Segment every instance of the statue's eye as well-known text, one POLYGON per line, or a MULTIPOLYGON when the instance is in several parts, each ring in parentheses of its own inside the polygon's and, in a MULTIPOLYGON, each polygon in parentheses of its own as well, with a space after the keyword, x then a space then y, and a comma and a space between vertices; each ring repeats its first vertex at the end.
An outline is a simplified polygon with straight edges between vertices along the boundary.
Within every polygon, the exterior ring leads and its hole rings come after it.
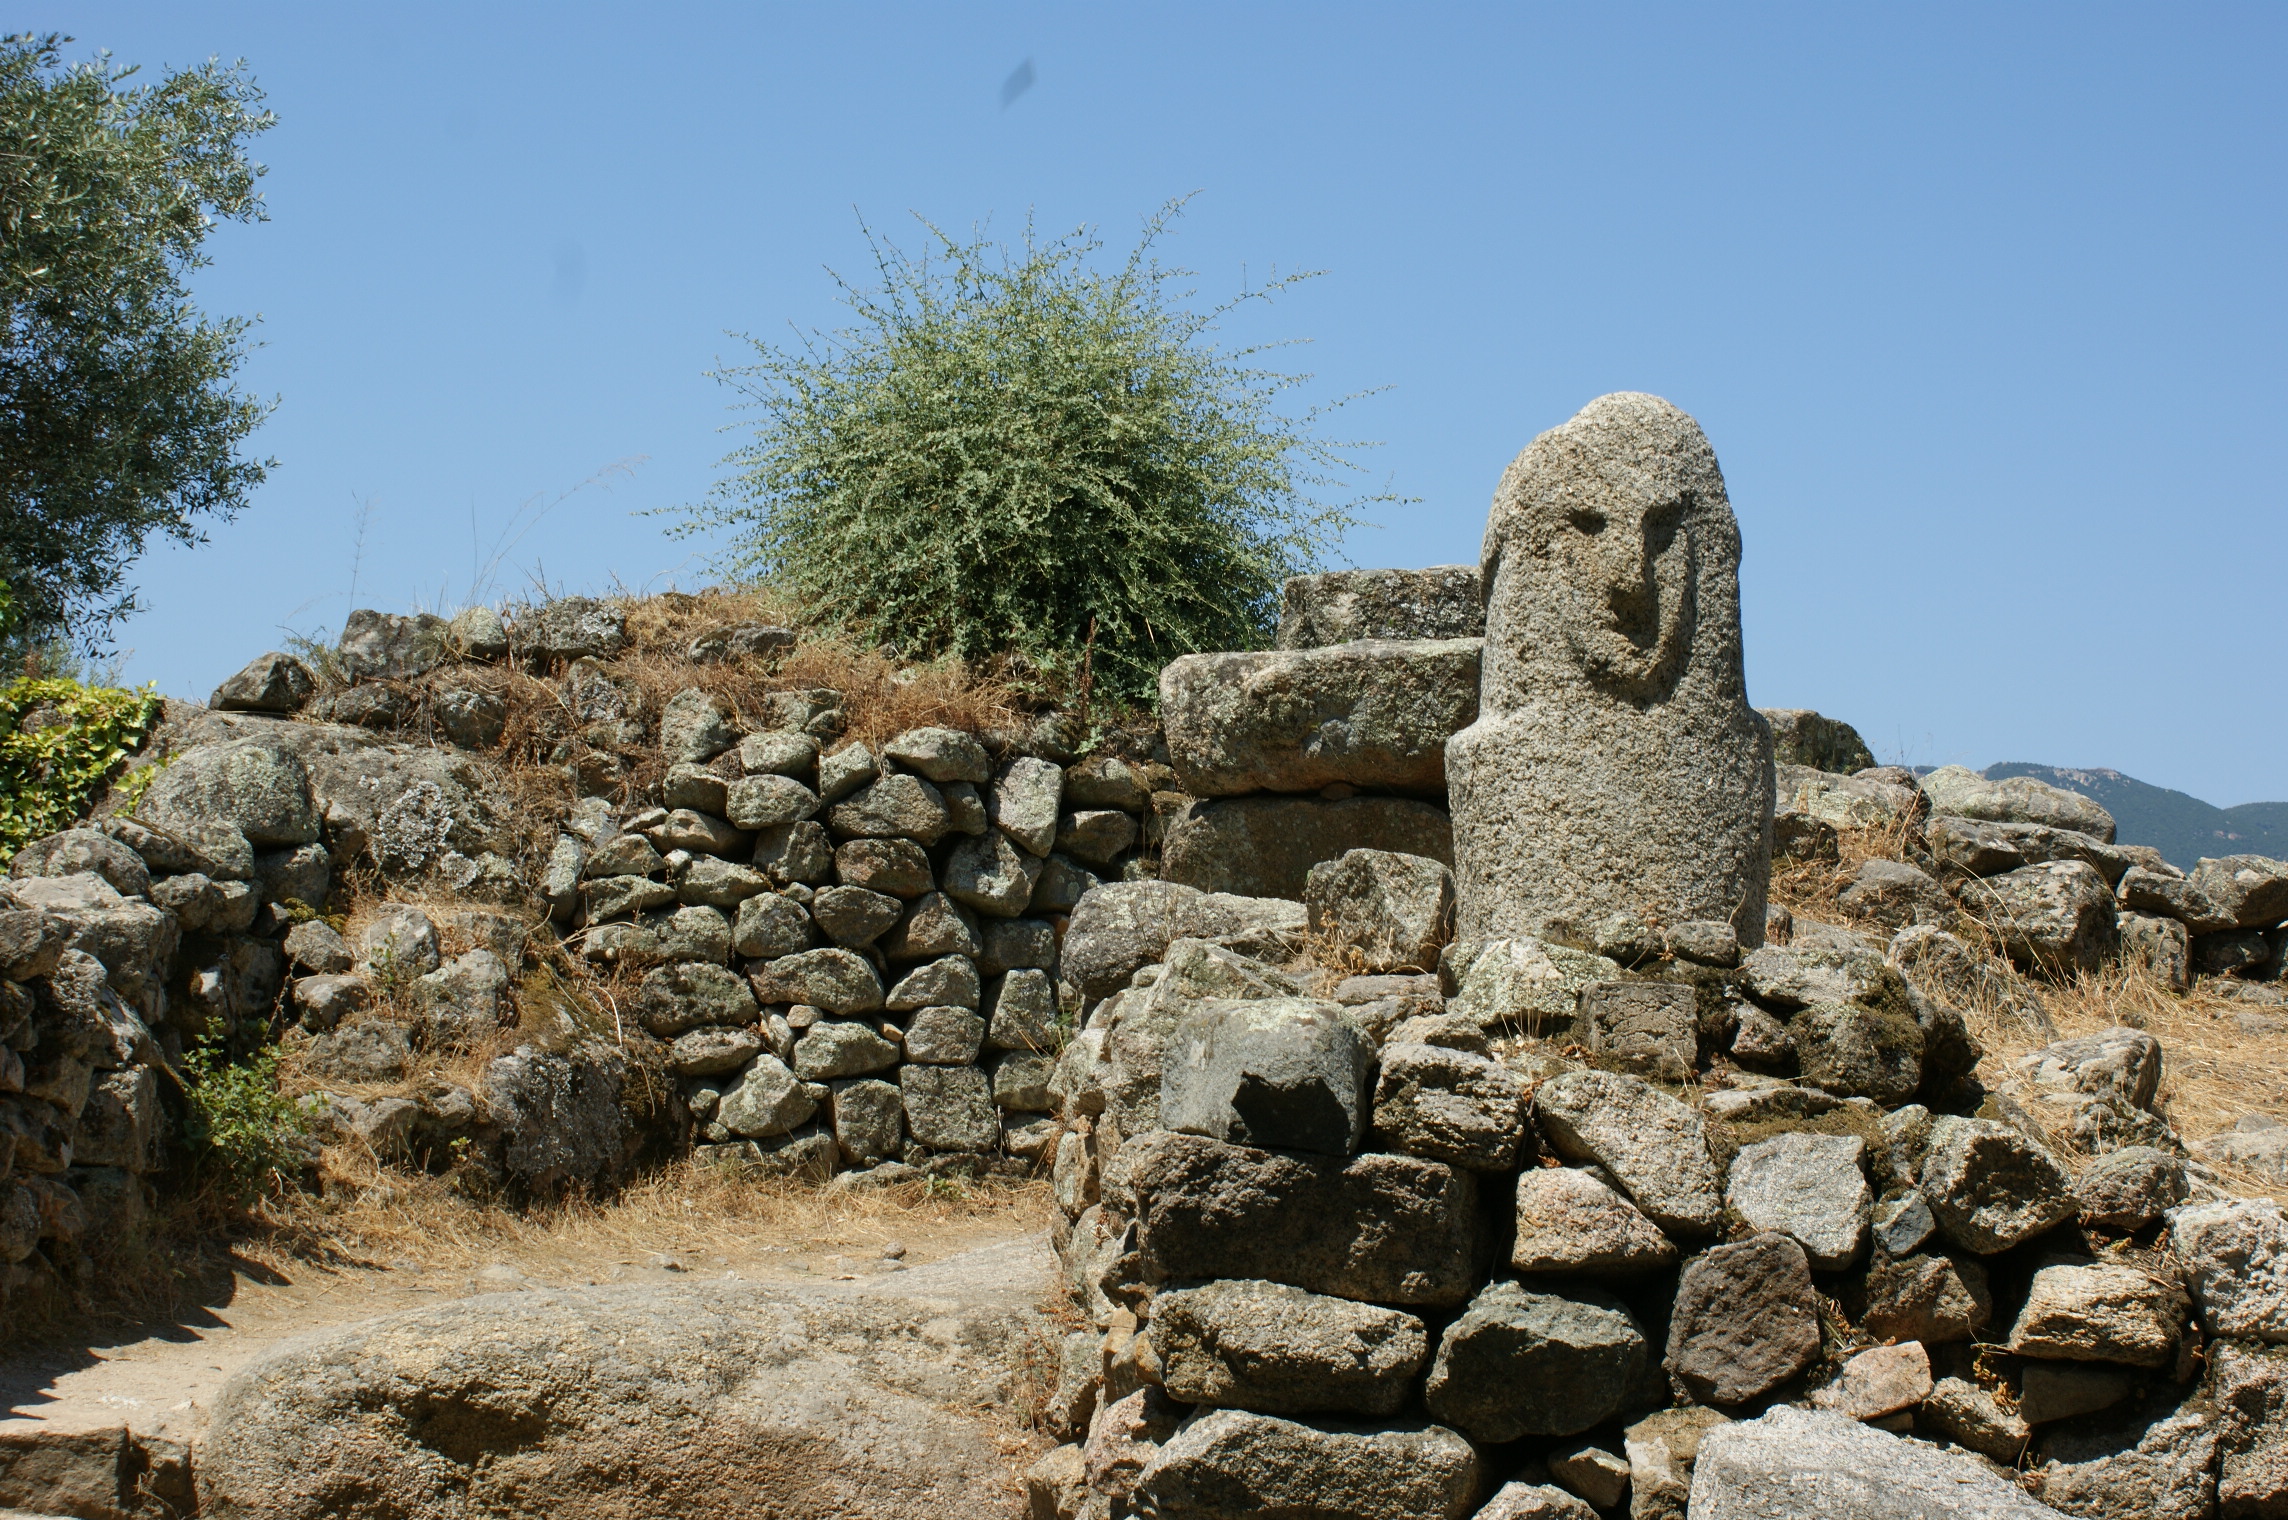
POLYGON ((1603 514, 1592 509, 1579 509, 1570 513, 1570 523, 1579 531, 1588 536, 1596 536, 1602 533, 1607 525, 1607 519, 1603 514))

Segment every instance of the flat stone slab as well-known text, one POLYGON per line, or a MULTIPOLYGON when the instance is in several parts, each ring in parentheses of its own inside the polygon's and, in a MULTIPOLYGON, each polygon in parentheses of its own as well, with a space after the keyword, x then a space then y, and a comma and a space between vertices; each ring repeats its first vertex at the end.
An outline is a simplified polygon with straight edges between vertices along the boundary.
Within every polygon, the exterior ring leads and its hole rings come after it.
POLYGON ((1839 1413, 1806 1411, 1782 1405, 1758 1419, 1717 1426, 1702 1437, 1693 1474, 1689 1512, 1693 1520, 1767 1520, 1780 1516, 1843 1520, 2056 1520, 2057 1512, 1975 1462, 1892 1436, 1839 1413))
POLYGON ((1291 577, 1284 583, 1282 612, 1274 644, 1280 651, 1315 648, 1363 639, 1408 640, 1482 637, 1485 621, 1481 574, 1475 564, 1434 566, 1421 569, 1360 569, 1291 577))
POLYGON ((1161 713, 1172 762, 1186 791, 1198 797, 1236 796, 1259 791, 1308 793, 1336 783, 1429 795, 1444 791, 1446 740, 1477 718, 1481 639, 1362 640, 1319 649, 1198 654, 1178 658, 1161 672, 1161 713))

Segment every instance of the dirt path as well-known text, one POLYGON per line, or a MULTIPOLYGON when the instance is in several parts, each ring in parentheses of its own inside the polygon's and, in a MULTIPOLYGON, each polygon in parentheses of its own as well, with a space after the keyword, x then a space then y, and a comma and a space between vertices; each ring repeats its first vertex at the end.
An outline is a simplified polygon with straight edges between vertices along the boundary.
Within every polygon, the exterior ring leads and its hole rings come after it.
POLYGON ((451 1298, 523 1288, 698 1279, 816 1283, 889 1277, 964 1252, 1007 1243, 1039 1232, 1023 1218, 988 1215, 947 1219, 872 1217, 818 1222, 808 1229, 766 1230, 739 1240, 711 1230, 706 1248, 675 1245, 675 1231, 663 1231, 661 1251, 630 1250, 623 1241, 551 1240, 508 1242, 487 1261, 421 1262, 409 1256, 369 1267, 333 1268, 290 1263, 279 1269, 239 1259, 227 1287, 209 1297, 209 1307, 165 1324, 134 1327, 99 1338, 0 1353, 0 1439, 34 1433, 63 1434, 126 1425, 141 1435, 193 1439, 230 1373, 286 1337, 451 1298))

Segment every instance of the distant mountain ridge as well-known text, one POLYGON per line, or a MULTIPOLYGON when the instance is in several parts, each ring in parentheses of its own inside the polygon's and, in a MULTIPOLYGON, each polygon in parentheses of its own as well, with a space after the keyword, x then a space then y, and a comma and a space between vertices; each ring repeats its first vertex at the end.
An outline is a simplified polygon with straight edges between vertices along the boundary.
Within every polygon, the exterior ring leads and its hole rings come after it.
POLYGON ((2115 816, 2119 843, 2152 846, 2174 865, 2190 870, 2199 858, 2248 853, 2288 859, 2288 802, 2260 802, 2220 808, 2179 791, 2150 785, 2112 769, 2059 767, 2020 762, 1991 765, 1982 774, 1989 779, 2028 776, 2092 798, 2115 816))

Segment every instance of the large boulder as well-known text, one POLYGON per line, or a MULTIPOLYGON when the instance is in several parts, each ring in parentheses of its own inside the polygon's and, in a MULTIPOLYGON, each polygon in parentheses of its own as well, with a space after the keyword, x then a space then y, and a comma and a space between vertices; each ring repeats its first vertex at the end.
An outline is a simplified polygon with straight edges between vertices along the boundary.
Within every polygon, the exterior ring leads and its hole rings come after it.
POLYGON ((137 810, 141 817, 159 829, 230 824, 257 848, 308 844, 319 838, 319 813, 313 801, 309 771, 299 756, 253 739, 190 748, 158 771, 137 810))
POLYGON ((516 1191, 542 1195, 607 1183, 617 1177, 639 1142, 622 1111, 621 1094, 629 1072, 626 1058, 615 1048, 589 1041, 563 1053, 544 1052, 528 1045, 490 1062, 484 1074, 482 1100, 498 1131, 497 1164, 503 1179, 516 1191))
POLYGON ((2277 1201, 2229 1199, 2180 1207, 2169 1214, 2169 1246, 2210 1334, 2288 1344, 2288 1220, 2277 1201))
POLYGON ((417 677, 442 664, 450 652, 449 623, 433 614, 391 615, 371 609, 357 609, 349 614, 334 655, 343 673, 355 681, 384 679, 399 680, 417 677))
POLYGON ((672 1283, 510 1293, 463 1299, 290 1339, 234 1374, 217 1399, 199 1462, 201 1513, 223 1520, 453 1520, 490 1514, 604 1520, 637 1511, 711 1520, 746 1515, 863 1515, 886 1520, 1011 1513, 1015 1487, 1002 1452, 1021 1424, 1026 1355, 1048 1329, 1034 1309, 1046 1272, 1036 1247, 998 1247, 882 1280, 793 1291, 730 1283, 672 1283))
MULTIPOLYGON (((1222 940, 1249 956, 1273 953, 1299 943, 1307 922, 1300 902, 1204 892, 1172 882, 1147 880, 1103 884, 1090 888, 1073 908, 1063 939, 1059 963, 1061 976, 1091 1002, 1126 986, 1135 972, 1166 957, 1177 940, 1189 938, 1222 940)), ((1201 995, 1233 995, 1203 990, 1201 995)))
POLYGON ((1564 425, 1540 436, 1510 465, 1495 495, 1482 555, 1488 610, 1479 718, 1448 743, 1447 770, 1463 937, 1533 934, 1556 917, 1590 921, 1615 912, 1665 922, 1730 921, 1749 944, 1763 937, 1774 787, 1770 731, 1745 700, 1738 598, 1739 532, 1712 449, 1694 420, 1658 397, 1623 392, 1595 400, 1564 425))
POLYGON ((1478 638, 1484 631, 1483 592, 1476 565, 1444 565, 1418 569, 1361 569, 1291 577, 1285 582, 1275 648, 1282 650, 1314 649, 1359 640, 1437 640, 1478 638))
POLYGON ((1467 638, 1425 641, 1364 640, 1309 650, 1198 654, 1176 658, 1160 674, 1160 710, 1172 762, 1186 791, 1197 797, 1235 796, 1257 791, 1301 793, 1339 784, 1432 794, 1445 788, 1445 741, 1477 716, 1481 642, 1467 638))
POLYGON ((2103 877, 2083 860, 2064 860, 2026 866, 1965 885, 1961 894, 1962 906, 1994 932, 2013 961, 2024 967, 2060 974, 2097 970, 2117 946, 2117 904, 2103 877))
POLYGON ((1898 832, 1912 824, 1929 806, 1919 789, 1882 775, 1839 775, 1801 765, 1782 763, 1776 767, 1776 807, 1781 819, 1812 819, 1833 829, 1860 829, 1898 832))
POLYGON ((1800 1132, 1782 1133, 1744 1147, 1732 1163, 1726 1185, 1726 1204, 1753 1231, 1779 1231, 1803 1246, 1815 1268, 1837 1271, 1854 1261, 1867 1240, 1873 1199, 1863 1171, 1865 1144, 1861 1137, 1800 1132))
POLYGON ((1847 1415, 1781 1405, 1754 1420, 1719 1425, 1701 1436, 1689 1499, 1691 1520, 1763 1520, 1776 1516, 1816 1516, 1823 1520, 2053 1520, 2056 1512, 1978 1462, 1878 1431, 1847 1415))
POLYGON ((1167 820, 1162 863, 1163 878, 1211 892, 1302 901, 1312 867, 1358 848, 1425 857, 1449 865, 1453 859, 1452 829, 1446 810, 1435 803, 1397 796, 1361 795, 1341 798, 1254 796, 1193 801, 1167 820))
POLYGON ((1243 1411, 1222 1409, 1193 1420, 1158 1449, 1135 1480, 1135 1495, 1158 1520, 1381 1520, 1400 1515, 1428 1520, 1457 1520, 1471 1512, 1480 1484, 1478 1455, 1466 1440, 1441 1426, 1408 1425, 1382 1429, 1330 1429, 1243 1411))
POLYGON ((2079 1212, 2071 1176, 2053 1155, 2016 1129, 1999 1121, 1943 1115, 1934 1122, 1920 1168, 1919 1185, 1941 1230, 1958 1245, 1982 1255, 2010 1249, 2074 1217, 2079 1212))
POLYGON ((2232 926, 2243 928, 2271 927, 2288 918, 2288 862, 2246 854, 2201 860, 2188 878, 2188 886, 2212 907, 2217 917, 2229 919, 2232 926))
POLYGON ((1264 1152, 1194 1136, 1158 1132, 1131 1138, 1118 1152, 1105 1188, 1132 1206, 1143 1270, 1150 1280, 1227 1277, 1270 1280, 1340 1297, 1412 1307, 1458 1305, 1471 1296, 1480 1248, 1475 1187, 1470 1174, 1414 1158, 1372 1153, 1347 1159, 1264 1152))
POLYGON ((1569 1029, 1578 1014, 1581 995, 1591 986, 1620 977, 1621 964, 1602 955, 1529 936, 1451 945, 1441 967, 1442 976, 1450 966, 1458 970, 1446 1010, 1486 1028, 1540 1035, 1569 1029))
POLYGON ((2092 866, 2111 884, 2117 884, 2134 863, 2126 853, 2087 834, 2040 824, 1995 822, 1943 815, 1931 818, 1924 829, 1927 845, 1940 866, 1957 875, 1992 876, 2030 864, 2059 860, 2080 860, 2092 866))
POLYGON ((2103 807, 2085 796, 2025 776, 1992 780, 1958 765, 1939 767, 1921 778, 1922 790, 1930 797, 1933 813, 1994 822, 2039 824, 2082 833, 2109 844, 2115 840, 2115 820, 2103 807))
POLYGON ((218 710, 283 714, 299 710, 312 696, 316 684, 310 670, 299 660, 277 651, 260 655, 221 684, 210 697, 209 706, 218 710))
POLYGON ((1393 1041, 1383 1046, 1373 1108, 1373 1124, 1379 1143, 1403 1153, 1480 1171, 1508 1171, 1517 1165, 1531 1137, 1528 1085, 1514 1070, 1473 1051, 1410 1041, 1393 1041))

